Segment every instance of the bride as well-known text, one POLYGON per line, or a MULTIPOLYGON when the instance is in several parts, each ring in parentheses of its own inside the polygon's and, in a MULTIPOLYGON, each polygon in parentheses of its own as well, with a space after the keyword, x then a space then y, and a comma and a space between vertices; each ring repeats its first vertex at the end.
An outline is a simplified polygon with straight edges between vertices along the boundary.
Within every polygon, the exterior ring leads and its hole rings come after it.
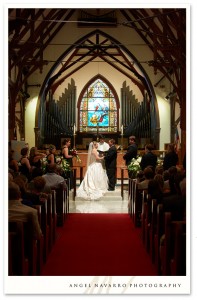
POLYGON ((81 197, 87 200, 95 200, 101 197, 107 192, 108 188, 108 178, 105 170, 102 165, 102 160, 103 162, 104 156, 100 157, 97 150, 98 146, 98 142, 94 141, 90 144, 88 153, 87 170, 85 176, 79 187, 77 191, 77 197, 81 197))

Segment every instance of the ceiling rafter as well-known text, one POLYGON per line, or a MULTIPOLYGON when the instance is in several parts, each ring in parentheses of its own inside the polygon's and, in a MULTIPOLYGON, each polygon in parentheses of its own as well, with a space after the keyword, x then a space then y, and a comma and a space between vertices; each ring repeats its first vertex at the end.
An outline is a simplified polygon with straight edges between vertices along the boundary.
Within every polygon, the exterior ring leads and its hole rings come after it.
MULTIPOLYGON (((118 9, 126 20, 122 23, 117 23, 117 26, 126 26, 136 31, 145 43, 153 53, 153 60, 147 61, 147 65, 161 72, 170 82, 176 91, 180 85, 179 69, 185 67, 186 53, 186 9, 168 9, 118 9), (172 81, 171 74, 170 69, 173 69, 174 77, 172 81)), ((14 67, 18 67, 17 84, 17 90, 19 91, 25 83, 30 75, 39 69, 42 73, 42 68, 50 62, 44 59, 44 50, 48 47, 55 36, 67 22, 74 22, 70 19, 77 9, 14 9, 10 8, 8 12, 9 14, 9 75, 14 67), (23 73, 24 68, 27 70, 23 73)), ((71 74, 83 66, 99 57, 102 61, 106 61, 115 68, 121 68, 125 73, 127 69, 134 74, 143 83, 143 78, 140 77, 132 62, 130 62, 125 53, 119 45, 111 42, 110 39, 103 37, 97 33, 95 37, 95 41, 89 38, 84 42, 76 46, 75 50, 64 63, 62 59, 62 68, 58 71, 58 75, 63 78, 51 77, 50 84, 54 86, 65 77, 67 71, 71 74), (82 63, 83 58, 88 60, 82 63), (73 63, 74 58, 78 59, 73 63), (80 62, 80 66, 76 65, 80 62)))

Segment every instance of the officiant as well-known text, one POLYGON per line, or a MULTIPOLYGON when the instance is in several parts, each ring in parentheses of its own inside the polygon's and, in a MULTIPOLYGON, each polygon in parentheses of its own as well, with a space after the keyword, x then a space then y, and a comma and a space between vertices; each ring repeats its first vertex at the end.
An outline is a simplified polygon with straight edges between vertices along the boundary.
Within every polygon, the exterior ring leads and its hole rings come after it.
POLYGON ((109 144, 105 142, 105 137, 103 135, 99 134, 99 140, 98 147, 98 151, 103 152, 105 152, 109 150, 109 144))

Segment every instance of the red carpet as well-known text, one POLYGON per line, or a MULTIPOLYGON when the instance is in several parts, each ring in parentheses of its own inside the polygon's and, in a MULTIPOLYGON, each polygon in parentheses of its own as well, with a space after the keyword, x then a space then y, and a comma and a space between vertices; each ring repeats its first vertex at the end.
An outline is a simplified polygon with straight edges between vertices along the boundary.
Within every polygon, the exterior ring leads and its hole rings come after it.
POLYGON ((156 275, 156 272, 152 264, 148 255, 145 250, 139 235, 140 231, 134 227, 128 214, 88 214, 70 214, 63 228, 59 230, 59 235, 44 267, 43 276, 78 276, 82 275, 87 276, 148 276, 156 275))

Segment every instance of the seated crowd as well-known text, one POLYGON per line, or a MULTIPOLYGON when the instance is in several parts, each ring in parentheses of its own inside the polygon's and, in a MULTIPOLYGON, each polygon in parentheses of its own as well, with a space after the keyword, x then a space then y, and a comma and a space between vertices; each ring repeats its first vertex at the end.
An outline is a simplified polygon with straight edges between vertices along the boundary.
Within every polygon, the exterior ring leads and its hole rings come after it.
POLYGON ((11 150, 9 154, 9 163, 8 186, 8 193, 9 207, 8 205, 9 212, 8 216, 10 221, 27 221, 31 222, 33 228, 34 236, 38 240, 41 234, 41 229, 38 221, 38 217, 37 210, 32 206, 37 205, 42 205, 45 199, 47 199, 53 188, 58 188, 62 183, 66 188, 66 182, 64 177, 60 175, 60 171, 56 163, 52 160, 46 164, 45 170, 42 165, 42 158, 47 158, 47 153, 43 153, 38 151, 36 147, 30 148, 30 156, 29 153, 29 149, 25 147, 26 148, 21 149, 21 159, 17 162, 13 157, 14 151, 11 150))

